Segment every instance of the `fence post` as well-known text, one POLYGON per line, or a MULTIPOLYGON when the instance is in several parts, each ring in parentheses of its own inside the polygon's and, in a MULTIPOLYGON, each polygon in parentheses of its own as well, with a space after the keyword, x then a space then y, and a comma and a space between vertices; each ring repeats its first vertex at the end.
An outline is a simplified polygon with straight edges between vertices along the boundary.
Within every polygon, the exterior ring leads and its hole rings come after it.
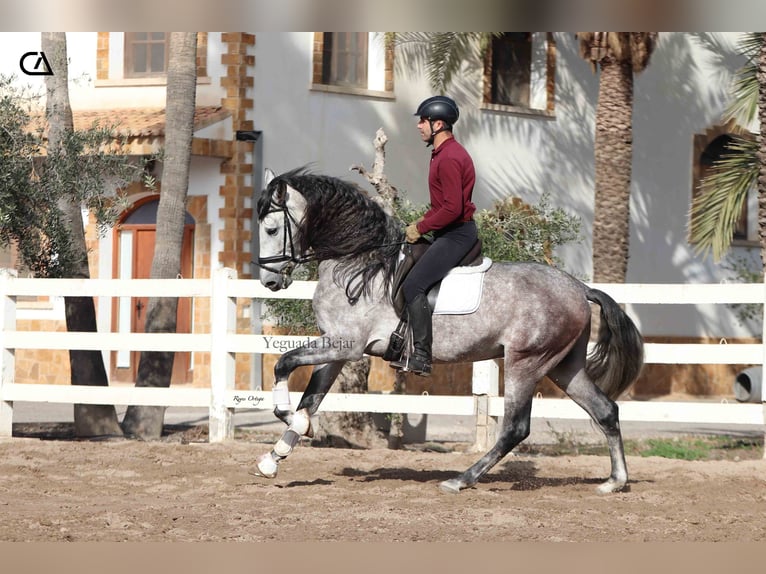
POLYGON ((16 297, 8 295, 8 284, 16 274, 14 270, 0 269, 0 437, 12 437, 13 402, 4 400, 3 393, 3 387, 7 384, 13 383, 15 376, 15 349, 6 347, 7 332, 16 330, 16 297))
POLYGON ((498 396, 499 390, 499 366, 495 360, 486 360, 473 363, 472 390, 474 397, 476 420, 476 429, 475 438, 472 450, 478 452, 485 452, 494 444, 497 434, 497 418, 489 415, 489 398, 498 396))
POLYGON ((227 349, 228 335, 236 332, 236 298, 228 296, 228 281, 237 278, 236 270, 228 268, 220 268, 213 271, 212 277, 210 309, 211 339, 210 362, 210 372, 211 398, 209 410, 209 443, 220 442, 233 437, 233 409, 226 407, 226 390, 234 388, 235 368, 235 355, 227 349))

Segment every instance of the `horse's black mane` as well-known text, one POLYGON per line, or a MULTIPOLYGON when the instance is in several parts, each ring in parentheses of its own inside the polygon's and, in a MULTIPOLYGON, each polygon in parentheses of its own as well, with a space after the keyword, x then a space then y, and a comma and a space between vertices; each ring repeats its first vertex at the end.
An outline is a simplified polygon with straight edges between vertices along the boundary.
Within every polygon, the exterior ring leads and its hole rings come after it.
POLYGON ((324 175, 311 173, 304 166, 275 177, 261 195, 257 204, 259 222, 267 215, 276 193, 282 194, 288 186, 298 191, 306 200, 307 206, 303 220, 299 222, 298 242, 301 252, 306 253, 310 248, 314 259, 321 261, 333 259, 340 261, 334 274, 337 282, 346 284, 346 292, 350 301, 355 302, 362 294, 369 295, 371 282, 378 273, 384 273, 386 294, 389 295, 397 257, 403 238, 401 222, 391 217, 360 188, 355 183, 324 175))

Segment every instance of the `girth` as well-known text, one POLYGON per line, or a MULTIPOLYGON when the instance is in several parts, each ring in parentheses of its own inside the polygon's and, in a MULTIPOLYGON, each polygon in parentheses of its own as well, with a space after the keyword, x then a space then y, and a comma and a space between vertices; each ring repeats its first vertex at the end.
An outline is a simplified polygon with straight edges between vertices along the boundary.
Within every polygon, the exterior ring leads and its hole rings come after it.
MULTIPOLYGON (((422 238, 414 243, 405 243, 402 249, 403 257, 398 264, 394 276, 392 289, 394 309, 399 317, 403 318, 406 303, 402 287, 405 278, 415 264, 423 255, 432 244, 430 240, 422 238)), ((479 266, 482 262, 482 244, 481 239, 477 239, 473 246, 458 264, 457 266, 479 266)), ((427 294, 428 299, 432 312, 435 307, 441 282, 441 280, 431 287, 427 294)))

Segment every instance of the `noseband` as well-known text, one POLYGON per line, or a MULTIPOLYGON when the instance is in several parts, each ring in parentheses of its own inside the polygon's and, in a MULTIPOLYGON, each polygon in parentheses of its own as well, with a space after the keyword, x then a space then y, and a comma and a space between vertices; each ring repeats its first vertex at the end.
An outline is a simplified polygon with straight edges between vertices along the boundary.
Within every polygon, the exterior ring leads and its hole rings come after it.
POLYGON ((273 273, 290 276, 295 267, 299 265, 310 261, 314 259, 313 254, 305 255, 297 252, 292 230, 291 223, 298 227, 299 223, 289 211, 285 202, 280 203, 272 198, 269 209, 264 216, 274 213, 283 213, 283 225, 284 229, 282 254, 266 257, 259 257, 257 261, 257 266, 273 273), (288 261, 288 264, 281 269, 273 266, 275 264, 283 263, 288 261), (289 254, 288 251, 288 241, 289 243, 289 254))

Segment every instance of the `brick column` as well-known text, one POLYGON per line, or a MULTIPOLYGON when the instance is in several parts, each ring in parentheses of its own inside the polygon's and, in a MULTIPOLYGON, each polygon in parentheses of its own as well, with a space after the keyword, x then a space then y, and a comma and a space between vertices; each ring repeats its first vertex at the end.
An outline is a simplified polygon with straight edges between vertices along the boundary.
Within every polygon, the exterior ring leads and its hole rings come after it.
MULTIPOLYGON (((236 269, 239 278, 252 278, 252 272, 250 267, 253 256, 250 251, 251 239, 252 199, 253 143, 234 141, 232 156, 221 164, 221 171, 225 177, 224 183, 218 190, 224 201, 224 205, 219 211, 218 216, 223 226, 219 238, 222 242, 222 248, 217 257, 224 266, 236 269)), ((221 61, 226 67, 226 75, 221 80, 221 85, 227 92, 221 103, 231 114, 233 130, 253 130, 253 121, 247 119, 248 111, 253 109, 253 100, 246 92, 254 86, 253 74, 256 57, 249 52, 255 44, 255 35, 239 32, 223 33, 222 40, 226 48, 221 61)), ((250 355, 236 355, 236 388, 249 388, 252 362, 250 355)), ((250 300, 237 302, 237 331, 247 333, 250 329, 249 306, 250 300)))
MULTIPOLYGON (((219 255, 219 261, 225 266, 236 269, 240 277, 250 277, 250 246, 251 232, 248 225, 252 215, 251 199, 253 190, 250 178, 253 169, 252 156, 253 144, 249 142, 235 142, 233 156, 221 164, 221 170, 225 177, 224 185, 220 187, 219 193, 224 197, 224 206, 218 214, 223 226, 220 238, 223 243, 223 248, 219 255)), ((237 32, 223 34, 222 39, 227 49, 222 56, 222 62, 226 67, 226 75, 221 80, 221 84, 226 90, 226 95, 222 100, 222 104, 231 114, 234 130, 253 130, 253 121, 247 119, 247 112, 253 109, 253 99, 247 96, 247 90, 253 86, 254 55, 248 53, 249 48, 255 45, 255 35, 237 32)))

